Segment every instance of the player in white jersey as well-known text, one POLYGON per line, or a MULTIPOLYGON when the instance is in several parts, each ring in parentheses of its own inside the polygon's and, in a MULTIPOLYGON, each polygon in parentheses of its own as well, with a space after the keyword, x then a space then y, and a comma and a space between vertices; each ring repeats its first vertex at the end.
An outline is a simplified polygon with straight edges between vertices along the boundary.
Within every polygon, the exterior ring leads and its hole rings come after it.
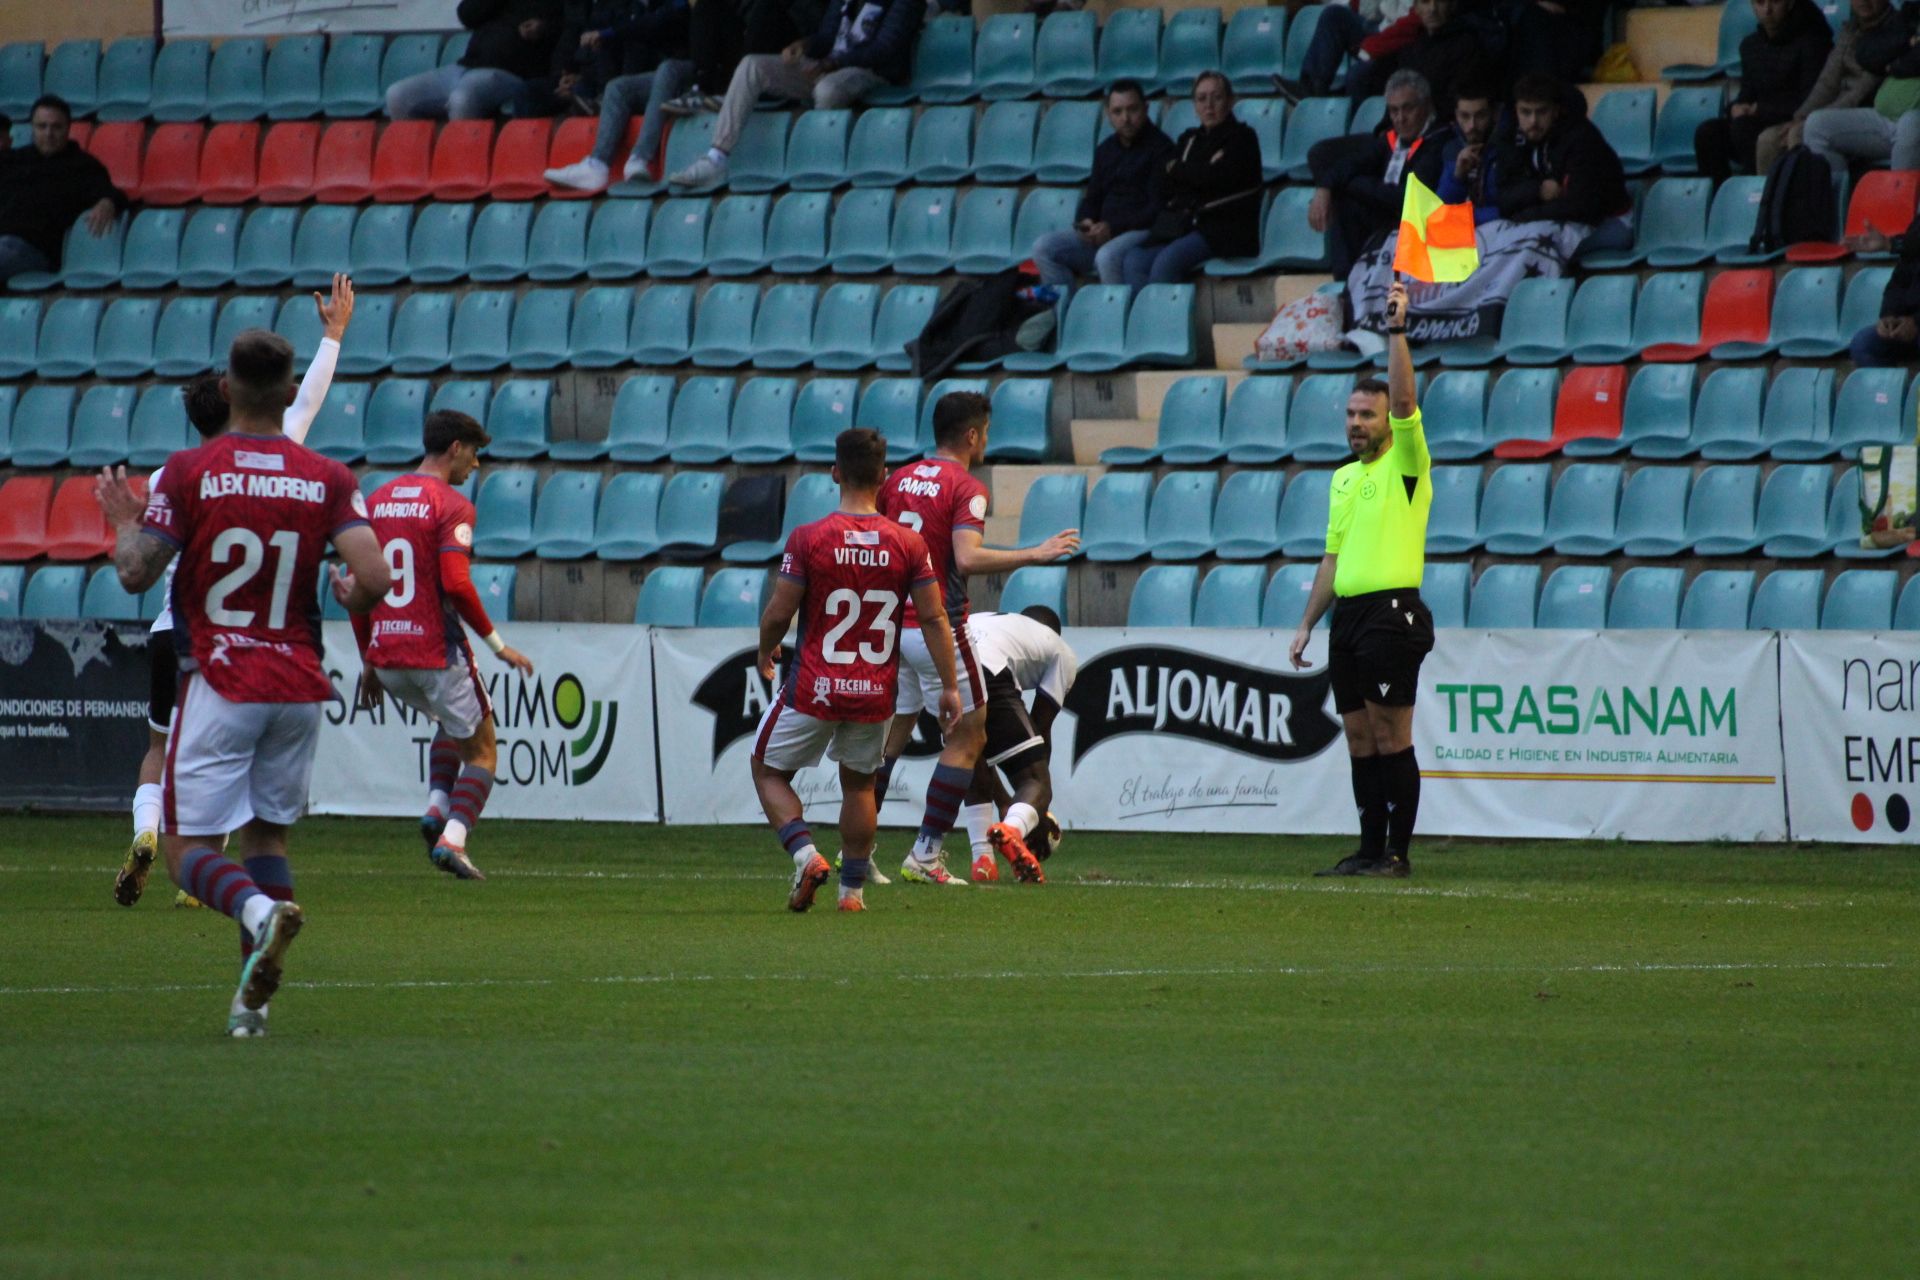
MULTIPOLYGON (((138 902, 158 851, 158 832, 162 815, 162 778, 178 683, 178 670, 173 638, 172 585, 176 562, 168 564, 165 579, 165 602, 149 633, 150 674, 149 747, 140 765, 133 809, 135 835, 114 883, 114 899, 124 907, 138 902)), ((295 399, 282 416, 282 430, 295 443, 303 442, 328 394, 345 332, 352 316, 354 295, 350 278, 336 272, 329 298, 313 295, 324 332, 295 399)), ((220 391, 220 374, 206 373, 191 380, 181 389, 188 421, 203 439, 212 439, 227 431, 230 406, 220 391)), ((164 463, 149 479, 149 493, 157 488, 165 471, 164 463)), ((176 894, 176 906, 198 905, 183 889, 176 894)))
POLYGON ((975 613, 970 620, 973 645, 987 688, 986 747, 969 789, 963 814, 975 858, 990 857, 1012 838, 1022 840, 1037 859, 1046 860, 1060 831, 1051 818, 1051 728, 1077 676, 1078 660, 1061 635, 1059 616, 1045 606, 1032 606, 1019 614, 975 613), (999 783, 1002 773, 1012 788, 1010 795, 999 783))

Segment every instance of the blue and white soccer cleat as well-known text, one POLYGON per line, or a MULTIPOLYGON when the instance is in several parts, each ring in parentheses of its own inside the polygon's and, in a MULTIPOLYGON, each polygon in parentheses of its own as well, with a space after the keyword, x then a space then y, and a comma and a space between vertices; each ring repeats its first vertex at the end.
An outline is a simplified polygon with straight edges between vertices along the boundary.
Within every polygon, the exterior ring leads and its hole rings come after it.
POLYGON ((304 913, 297 903, 276 902, 255 938, 254 949, 243 966, 236 998, 238 1005, 249 1011, 258 1011, 266 1005, 281 984, 285 953, 304 925, 304 913))
POLYGON ((419 820, 419 830, 430 856, 434 848, 439 844, 447 824, 447 818, 425 813, 419 820))
POLYGON ((484 881, 486 877, 469 859, 464 849, 440 842, 432 850, 429 856, 435 867, 462 880, 484 881))

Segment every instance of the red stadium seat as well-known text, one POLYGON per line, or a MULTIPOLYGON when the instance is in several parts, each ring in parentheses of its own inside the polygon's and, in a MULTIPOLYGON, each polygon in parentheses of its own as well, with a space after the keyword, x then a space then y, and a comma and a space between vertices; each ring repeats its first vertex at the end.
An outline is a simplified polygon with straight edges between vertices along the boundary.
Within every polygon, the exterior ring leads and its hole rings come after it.
POLYGON ((1624 365, 1576 367, 1568 372, 1561 385, 1555 411, 1553 434, 1548 440, 1528 439, 1507 440, 1495 446, 1494 455, 1501 458, 1543 458, 1559 452, 1569 440, 1588 438, 1618 438, 1621 432, 1626 381, 1624 365))
POLYGON ((549 189, 544 177, 553 125, 551 118, 524 118, 511 120, 501 130, 493 151, 491 193, 495 198, 523 200, 545 194, 549 189))
POLYGON ((1722 272, 1711 280, 1704 300, 1699 341, 1691 344, 1657 344, 1644 350, 1641 357, 1648 362, 1689 362, 1698 360, 1720 344, 1736 342, 1765 344, 1769 340, 1775 276, 1769 267, 1722 272))
POLYGON ((259 184, 259 174, 261 127, 257 122, 228 122, 213 125, 207 134, 200 159, 199 176, 200 198, 204 203, 216 205, 240 204, 255 198, 259 184))
POLYGON ((139 199, 143 194, 141 186, 141 159, 145 141, 145 124, 138 122, 102 123, 93 130, 85 149, 105 166, 115 186, 132 198, 139 199))
POLYGON ((15 477, 0 484, 0 561, 18 561, 32 559, 44 553, 47 540, 48 519, 54 491, 54 479, 46 476, 15 477))
POLYGON ((44 553, 50 560, 85 561, 111 554, 114 538, 94 493, 94 478, 80 475, 63 482, 54 495, 47 518, 47 535, 44 553))
POLYGON ((70 123, 69 136, 72 142, 83 150, 87 149, 93 126, 92 122, 76 120, 70 123))
POLYGON ((490 170, 494 125, 491 120, 463 120, 451 122, 442 127, 435 142, 430 177, 430 190, 434 199, 455 201, 476 199, 490 191, 490 170))
POLYGON ((319 141, 314 168, 314 197, 322 203, 358 203, 372 197, 375 145, 380 132, 376 122, 368 120, 331 123, 327 126, 319 141))
MULTIPOLYGON (((546 168, 562 168, 582 160, 591 152, 598 130, 598 119, 593 117, 572 117, 562 121, 554 131, 546 168)), ((636 115, 629 122, 626 136, 612 163, 616 176, 637 139, 642 120, 636 115)), ((550 198, 567 199, 590 198, 594 193, 568 187, 548 185, 542 188, 550 198)))
POLYGON ((410 203, 426 198, 433 190, 430 171, 435 138, 434 122, 414 120, 390 123, 381 134, 373 157, 372 176, 373 199, 381 203, 410 203))
POLYGON ((303 202, 312 196, 316 177, 317 150, 322 128, 318 122, 290 122, 273 124, 267 132, 260 156, 257 199, 266 204, 289 204, 303 202))
MULTIPOLYGON (((207 131, 200 123, 169 123, 157 126, 147 146, 141 173, 139 200, 146 204, 167 206, 186 204, 200 195, 200 166, 202 146, 207 131)), ((100 134, 116 126, 101 126, 100 134)))
MULTIPOLYGON (((1874 170, 1865 175, 1852 192, 1843 237, 1850 238, 1875 230, 1890 239, 1903 234, 1913 219, 1920 196, 1920 171, 1890 171, 1874 170)), ((1806 242, 1788 247, 1786 257, 1791 262, 1820 262, 1835 261, 1848 256, 1851 251, 1845 243, 1806 242)))

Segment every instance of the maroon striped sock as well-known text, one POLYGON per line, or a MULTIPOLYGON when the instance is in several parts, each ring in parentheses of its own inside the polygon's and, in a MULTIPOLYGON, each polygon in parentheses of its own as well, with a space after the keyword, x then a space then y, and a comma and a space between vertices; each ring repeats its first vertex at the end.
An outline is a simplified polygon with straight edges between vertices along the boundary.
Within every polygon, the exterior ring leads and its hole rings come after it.
POLYGON ((452 801, 449 817, 449 838, 453 836, 453 824, 459 824, 460 830, 458 843, 464 844, 465 835, 470 833, 486 803, 494 783, 494 775, 491 771, 475 766, 467 766, 461 770, 457 781, 452 788, 452 801))
POLYGON ((942 764, 936 767, 928 786, 926 807, 919 833, 920 840, 936 842, 943 839, 951 829, 973 776, 973 770, 942 764))
POLYGON ((451 793, 461 769, 461 762, 457 748, 452 740, 443 734, 438 734, 430 747, 428 766, 430 795, 451 793))
POLYGON ((244 868, 209 848, 197 847, 188 851, 179 861, 176 884, 205 905, 239 921, 248 902, 262 892, 244 868))
MULTIPOLYGON (((288 859, 278 855, 260 855, 245 859, 245 869, 260 891, 274 901, 291 901, 293 897, 293 878, 288 859)), ((250 956, 253 948, 252 937, 242 925, 239 930, 242 961, 250 956)))

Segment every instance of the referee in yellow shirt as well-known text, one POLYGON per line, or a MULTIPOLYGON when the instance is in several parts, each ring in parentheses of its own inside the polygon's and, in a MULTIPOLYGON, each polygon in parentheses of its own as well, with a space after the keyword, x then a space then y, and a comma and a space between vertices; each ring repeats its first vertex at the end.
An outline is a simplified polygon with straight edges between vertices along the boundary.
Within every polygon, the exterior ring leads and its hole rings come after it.
POLYGON ((1423 576, 1425 538, 1432 495, 1431 462, 1416 401, 1413 366, 1405 334, 1407 296, 1404 284, 1393 284, 1387 307, 1388 379, 1384 386, 1374 377, 1357 382, 1346 407, 1347 438, 1357 458, 1334 472, 1325 553, 1315 578, 1305 614, 1291 646, 1292 664, 1301 669, 1311 630, 1331 604, 1333 608, 1328 667, 1336 707, 1344 726, 1361 829, 1359 850, 1319 875, 1358 875, 1403 878, 1411 874, 1408 854, 1422 782, 1411 738, 1419 669, 1434 643, 1434 620, 1417 592, 1423 576))

